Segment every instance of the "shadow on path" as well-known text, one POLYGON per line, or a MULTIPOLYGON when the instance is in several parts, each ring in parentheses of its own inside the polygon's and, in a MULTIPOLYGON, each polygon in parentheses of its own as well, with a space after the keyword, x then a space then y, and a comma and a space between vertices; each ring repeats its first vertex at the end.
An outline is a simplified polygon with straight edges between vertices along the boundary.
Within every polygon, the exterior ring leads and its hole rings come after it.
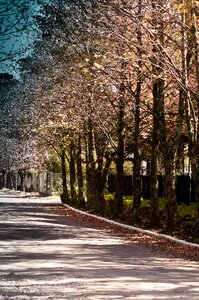
POLYGON ((25 299, 45 300, 78 299, 141 299, 145 300, 152 299, 188 299, 194 300, 199 299, 199 292, 198 281, 199 275, 198 264, 177 259, 168 258, 164 255, 158 255, 148 249, 120 237, 114 237, 105 232, 90 228, 82 223, 68 218, 55 215, 40 203, 34 203, 30 201, 26 203, 18 201, 14 203, 6 202, 3 197, 0 204, 0 299, 25 299))

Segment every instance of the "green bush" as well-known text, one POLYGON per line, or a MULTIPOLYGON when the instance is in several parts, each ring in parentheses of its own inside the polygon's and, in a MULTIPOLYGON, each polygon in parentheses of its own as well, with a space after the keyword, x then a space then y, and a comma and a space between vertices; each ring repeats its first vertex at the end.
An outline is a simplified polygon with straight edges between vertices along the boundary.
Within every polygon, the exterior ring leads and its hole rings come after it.
POLYGON ((193 218, 197 217, 196 216, 196 205, 195 203, 191 203, 188 207, 186 204, 182 204, 178 205, 178 213, 180 217, 181 218, 182 218, 187 215, 189 215, 193 218))
POLYGON ((181 225, 181 229, 183 232, 184 233, 189 236, 196 236, 197 232, 197 228, 196 224, 194 220, 188 220, 190 221, 183 222, 181 225))
MULTIPOLYGON (((196 214, 196 205, 197 204, 193 203, 188 206, 186 204, 182 204, 178 205, 177 210, 177 216, 176 223, 178 230, 182 231, 184 234, 197 236, 196 223, 195 224, 196 214)), ((122 219, 131 224, 132 220, 133 212, 133 196, 124 196, 123 201, 124 206, 122 214, 122 219)), ((145 227, 149 226, 150 214, 150 200, 146 199, 141 199, 141 207, 140 212, 142 225, 145 227)), ((105 193, 106 209, 105 214, 109 217, 111 217, 114 209, 114 194, 108 193, 106 195, 105 193)), ((159 198, 159 212, 160 222, 164 228, 165 225, 166 217, 166 200, 163 198, 159 198)))

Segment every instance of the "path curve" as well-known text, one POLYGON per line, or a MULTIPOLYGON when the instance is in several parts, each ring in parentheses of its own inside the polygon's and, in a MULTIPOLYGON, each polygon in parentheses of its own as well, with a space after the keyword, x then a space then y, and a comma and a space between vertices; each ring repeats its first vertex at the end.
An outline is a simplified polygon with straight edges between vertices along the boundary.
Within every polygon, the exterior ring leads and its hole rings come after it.
MULTIPOLYGON (((116 237, 100 230, 90 228, 82 222, 71 220, 70 218, 58 216, 42 204, 48 200, 18 198, 0 193, 0 300, 40 300, 91 299, 96 300, 101 299, 105 300, 112 299, 136 299, 140 300, 159 299, 176 299, 199 300, 199 267, 197 262, 187 262, 182 259, 169 258, 164 254, 158 254, 147 248, 121 237, 116 237)), ((60 204, 60 201, 54 202, 60 204)))

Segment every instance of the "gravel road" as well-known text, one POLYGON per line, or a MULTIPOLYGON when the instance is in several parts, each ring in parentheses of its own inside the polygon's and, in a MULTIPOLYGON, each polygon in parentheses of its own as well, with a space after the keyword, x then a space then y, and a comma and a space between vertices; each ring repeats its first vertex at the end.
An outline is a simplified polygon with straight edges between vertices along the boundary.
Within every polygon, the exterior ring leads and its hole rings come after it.
MULTIPOLYGON (((48 200, 17 198, 0 192, 0 300, 40 300, 91 299, 95 300, 102 299, 137 299, 141 300, 158 299, 176 299, 199 300, 199 267, 198 263, 168 257, 164 254, 158 254, 149 249, 122 237, 116 237, 107 232, 89 227, 82 222, 72 220, 66 216, 58 216, 45 206, 48 200)), ((54 202, 60 204, 59 200, 54 202)))

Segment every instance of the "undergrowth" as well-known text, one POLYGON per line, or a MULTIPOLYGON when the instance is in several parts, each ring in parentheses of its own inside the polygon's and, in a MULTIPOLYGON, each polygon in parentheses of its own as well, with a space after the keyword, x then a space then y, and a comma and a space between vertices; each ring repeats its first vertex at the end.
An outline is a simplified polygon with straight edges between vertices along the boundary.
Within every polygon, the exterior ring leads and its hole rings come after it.
MULTIPOLYGON (((177 235, 182 238, 185 238, 190 241, 199 242, 198 230, 196 224, 196 203, 191 203, 190 205, 182 204, 178 204, 177 209, 176 221, 176 225, 173 230, 173 234, 177 235)), ((120 220, 130 225, 134 225, 133 222, 133 196, 124 196, 123 201, 123 210, 119 217, 120 220)), ((150 200, 146 199, 141 199, 140 219, 140 223, 136 224, 143 228, 151 229, 149 220, 150 214, 150 200)), ((160 226, 159 230, 165 232, 166 214, 166 202, 164 198, 159 198, 159 206, 160 226)), ((112 214, 114 205, 114 194, 106 193, 105 198, 106 204, 105 215, 110 218, 114 218, 112 214)))

